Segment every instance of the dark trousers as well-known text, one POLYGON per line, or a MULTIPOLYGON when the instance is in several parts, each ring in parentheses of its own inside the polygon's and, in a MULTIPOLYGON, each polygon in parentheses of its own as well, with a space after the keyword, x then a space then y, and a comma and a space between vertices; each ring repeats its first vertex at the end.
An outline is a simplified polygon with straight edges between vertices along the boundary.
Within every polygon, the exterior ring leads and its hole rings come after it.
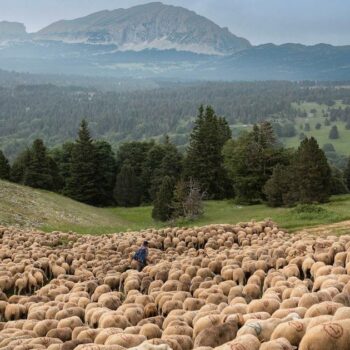
POLYGON ((137 269, 140 273, 143 269, 147 264, 146 262, 142 262, 138 261, 138 265, 137 269))

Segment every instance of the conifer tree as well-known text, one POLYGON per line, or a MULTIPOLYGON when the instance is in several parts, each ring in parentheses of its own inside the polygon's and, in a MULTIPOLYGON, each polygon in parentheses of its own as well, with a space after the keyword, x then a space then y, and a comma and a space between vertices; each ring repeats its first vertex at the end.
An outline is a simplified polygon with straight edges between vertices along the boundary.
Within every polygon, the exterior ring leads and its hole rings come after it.
POLYGON ((97 190, 99 194, 98 197, 97 205, 105 206, 113 204, 114 200, 113 192, 115 184, 116 178, 116 165, 115 156, 109 143, 105 141, 98 141, 94 144, 96 151, 96 166, 97 172, 96 176, 97 190))
POLYGON ((120 171, 117 176, 114 191, 114 197, 117 204, 124 207, 134 207, 140 205, 141 197, 140 186, 140 182, 133 167, 129 164, 125 163, 122 167, 120 171))
POLYGON ((74 147, 74 143, 72 142, 66 142, 60 147, 55 149, 51 152, 52 156, 56 163, 58 168, 58 173, 61 183, 60 182, 59 192, 64 191, 67 185, 67 182, 70 177, 71 163, 72 152, 74 147))
POLYGON ((267 204, 272 207, 276 207, 283 206, 285 203, 286 205, 283 195, 289 191, 288 187, 289 189, 288 170, 283 166, 279 164, 273 169, 273 173, 270 179, 266 183, 263 189, 267 199, 267 204))
POLYGON ((160 146, 163 148, 163 155, 157 167, 153 169, 152 176, 150 180, 150 189, 149 191, 151 200, 154 200, 157 192, 162 181, 165 176, 169 176, 176 181, 180 178, 182 171, 182 156, 175 146, 169 140, 164 144, 160 146))
POLYGON ((78 134, 78 138, 75 143, 72 151, 70 171, 70 177, 67 181, 67 183, 64 193, 70 197, 78 201, 93 205, 98 204, 99 202, 99 196, 97 182, 96 150, 89 132, 87 121, 82 120, 78 134))
POLYGON ((225 146, 223 151, 224 157, 224 164, 233 183, 237 202, 247 204, 251 204, 260 202, 266 199, 263 189, 264 186, 271 176, 274 168, 279 163, 284 164, 288 163, 289 154, 282 148, 278 148, 271 123, 262 123, 264 124, 254 126, 253 131, 241 134, 237 140, 230 140, 225 146))
POLYGON ((350 190, 350 158, 349 156, 346 168, 344 172, 345 183, 348 189, 350 190))
POLYGON ((8 160, 3 153, 1 149, 0 152, 0 179, 5 180, 9 180, 10 178, 10 165, 8 160))
POLYGON ((30 159, 24 173, 24 179, 23 181, 25 185, 35 188, 50 190, 54 189, 54 183, 52 173, 52 161, 49 157, 44 142, 40 139, 36 139, 33 143, 30 153, 30 159))
POLYGON ((338 129, 336 125, 333 125, 329 133, 329 139, 337 139, 339 138, 339 134, 338 129))
POLYGON ((222 150, 224 145, 231 137, 231 131, 225 119, 217 117, 213 109, 209 106, 205 109, 201 106, 192 132, 185 162, 185 176, 187 179, 192 178, 198 182, 200 186, 207 194, 209 198, 221 199, 232 195, 232 189, 225 170, 223 166, 223 161, 222 150))
POLYGON ((295 174, 295 178, 292 191, 297 192, 298 202, 302 203, 325 202, 329 199, 331 182, 331 170, 328 164, 327 159, 324 153, 320 148, 315 138, 311 137, 302 141, 296 153, 294 163, 293 161, 291 171, 295 174))
POLYGON ((10 177, 11 181, 22 184, 24 183, 24 179, 25 171, 27 168, 29 164, 31 157, 31 152, 29 148, 27 148, 27 149, 20 153, 15 160, 11 168, 11 172, 10 177))
POLYGON ((172 204, 173 204, 174 191, 175 187, 174 182, 169 176, 165 176, 162 182, 154 202, 154 206, 152 212, 152 217, 156 220, 164 222, 171 219, 174 209, 172 204))

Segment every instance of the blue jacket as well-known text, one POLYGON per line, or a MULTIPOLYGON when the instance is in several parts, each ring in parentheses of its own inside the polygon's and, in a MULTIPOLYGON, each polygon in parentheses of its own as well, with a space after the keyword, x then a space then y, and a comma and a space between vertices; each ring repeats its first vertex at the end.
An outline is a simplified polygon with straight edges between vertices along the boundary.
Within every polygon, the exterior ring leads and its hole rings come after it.
POLYGON ((148 255, 148 249, 146 247, 142 246, 142 247, 138 249, 138 250, 135 254, 133 258, 135 260, 143 264, 146 264, 148 255))

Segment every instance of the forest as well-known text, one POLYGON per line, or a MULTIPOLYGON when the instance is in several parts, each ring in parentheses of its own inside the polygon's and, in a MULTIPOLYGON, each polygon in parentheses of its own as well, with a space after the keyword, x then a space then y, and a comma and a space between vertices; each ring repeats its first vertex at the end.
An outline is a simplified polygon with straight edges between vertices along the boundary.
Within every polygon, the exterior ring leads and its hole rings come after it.
MULTIPOLYGON (((215 82, 190 83, 180 82, 158 82, 153 86, 147 83, 143 89, 135 91, 115 91, 109 84, 110 91, 102 90, 100 80, 96 87, 88 86, 82 87, 47 84, 40 84, 34 79, 26 79, 21 75, 14 80, 7 79, 0 89, 0 147, 12 161, 16 154, 32 143, 35 139, 40 138, 50 147, 59 145, 68 140, 74 140, 76 131, 82 119, 86 119, 90 124, 93 137, 105 140, 112 144, 114 151, 122 142, 154 139, 159 141, 166 133, 182 151, 186 148, 196 115, 196 108, 202 104, 211 104, 218 114, 225 117, 235 136, 245 127, 267 120, 273 123, 278 137, 291 137, 300 131, 293 129, 294 120, 299 117, 304 119, 306 114, 296 107, 303 102, 313 102, 325 105, 324 112, 326 117, 337 101, 341 101, 345 106, 350 104, 349 87, 343 83, 325 83, 321 85, 311 82, 237 82, 233 83, 215 82)), ((350 124, 350 114, 348 109, 341 112, 334 110, 330 117, 334 119, 338 118, 350 124)), ((58 79, 48 80, 56 83, 58 79)))
POLYGON ((225 118, 218 116, 211 106, 201 106, 198 111, 185 154, 181 153, 166 134, 159 143, 153 140, 124 142, 119 148, 116 155, 108 142, 92 138, 90 130, 94 129, 85 119, 81 121, 76 138, 74 142, 66 142, 56 148, 47 148, 42 139, 37 139, 25 150, 19 153, 11 165, 4 153, 0 151, 0 178, 33 187, 60 193, 78 201, 100 207, 112 206, 135 207, 142 205, 153 204, 153 219, 164 221, 183 217, 192 218, 202 214, 201 200, 206 199, 232 199, 239 204, 249 205, 259 203, 266 203, 273 207, 293 206, 300 204, 327 203, 331 195, 348 193, 350 186, 350 163, 349 159, 344 171, 330 165, 324 152, 313 137, 302 139, 297 150, 284 148, 278 141, 271 123, 266 121, 255 124, 251 131, 242 132, 238 137, 233 138, 229 124, 225 118))

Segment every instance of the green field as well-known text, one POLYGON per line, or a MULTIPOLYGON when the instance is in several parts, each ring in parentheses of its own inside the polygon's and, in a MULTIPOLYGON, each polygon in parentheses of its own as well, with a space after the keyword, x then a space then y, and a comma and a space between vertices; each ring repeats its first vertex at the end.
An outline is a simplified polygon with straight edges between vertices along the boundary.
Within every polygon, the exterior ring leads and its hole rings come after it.
MULTIPOLYGON (((332 143, 336 152, 343 155, 348 156, 350 155, 350 130, 345 130, 345 123, 340 121, 334 122, 329 126, 324 126, 325 119, 322 115, 322 111, 327 112, 328 107, 326 105, 322 105, 315 103, 303 103, 299 105, 293 104, 294 108, 304 111, 308 114, 308 118, 296 118, 295 125, 297 132, 297 136, 290 138, 282 138, 281 140, 285 145, 286 147, 297 148, 300 143, 299 133, 303 132, 308 137, 314 136, 317 140, 321 148, 326 144, 332 143), (337 125, 339 133, 339 139, 333 140, 329 140, 329 133, 333 125, 337 125), (309 123, 311 128, 310 132, 305 132, 304 127, 305 123, 309 123), (314 126, 319 122, 322 126, 320 130, 316 130, 314 126), (314 108, 317 112, 315 113, 310 113, 314 108)), ((332 108, 344 108, 347 106, 338 101, 332 108)))
MULTIPOLYGON (((79 203, 65 197, 45 191, 36 190, 6 182, 0 181, 0 225, 17 225, 21 227, 35 227, 48 232, 56 230, 82 233, 101 234, 143 229, 153 227, 169 226, 169 224, 161 224, 154 222, 151 218, 151 207, 127 208, 96 208, 79 203)), ((231 201, 206 201, 205 206, 205 213, 203 217, 193 222, 176 222, 177 226, 196 226, 217 223, 233 224, 239 222, 253 220, 261 220, 269 218, 278 223, 280 227, 292 231, 306 227, 334 223, 350 219, 350 195, 333 197, 331 202, 322 206, 326 211, 319 213, 309 213, 298 214, 292 209, 284 208, 272 209, 264 205, 244 206, 237 206, 231 201)))

